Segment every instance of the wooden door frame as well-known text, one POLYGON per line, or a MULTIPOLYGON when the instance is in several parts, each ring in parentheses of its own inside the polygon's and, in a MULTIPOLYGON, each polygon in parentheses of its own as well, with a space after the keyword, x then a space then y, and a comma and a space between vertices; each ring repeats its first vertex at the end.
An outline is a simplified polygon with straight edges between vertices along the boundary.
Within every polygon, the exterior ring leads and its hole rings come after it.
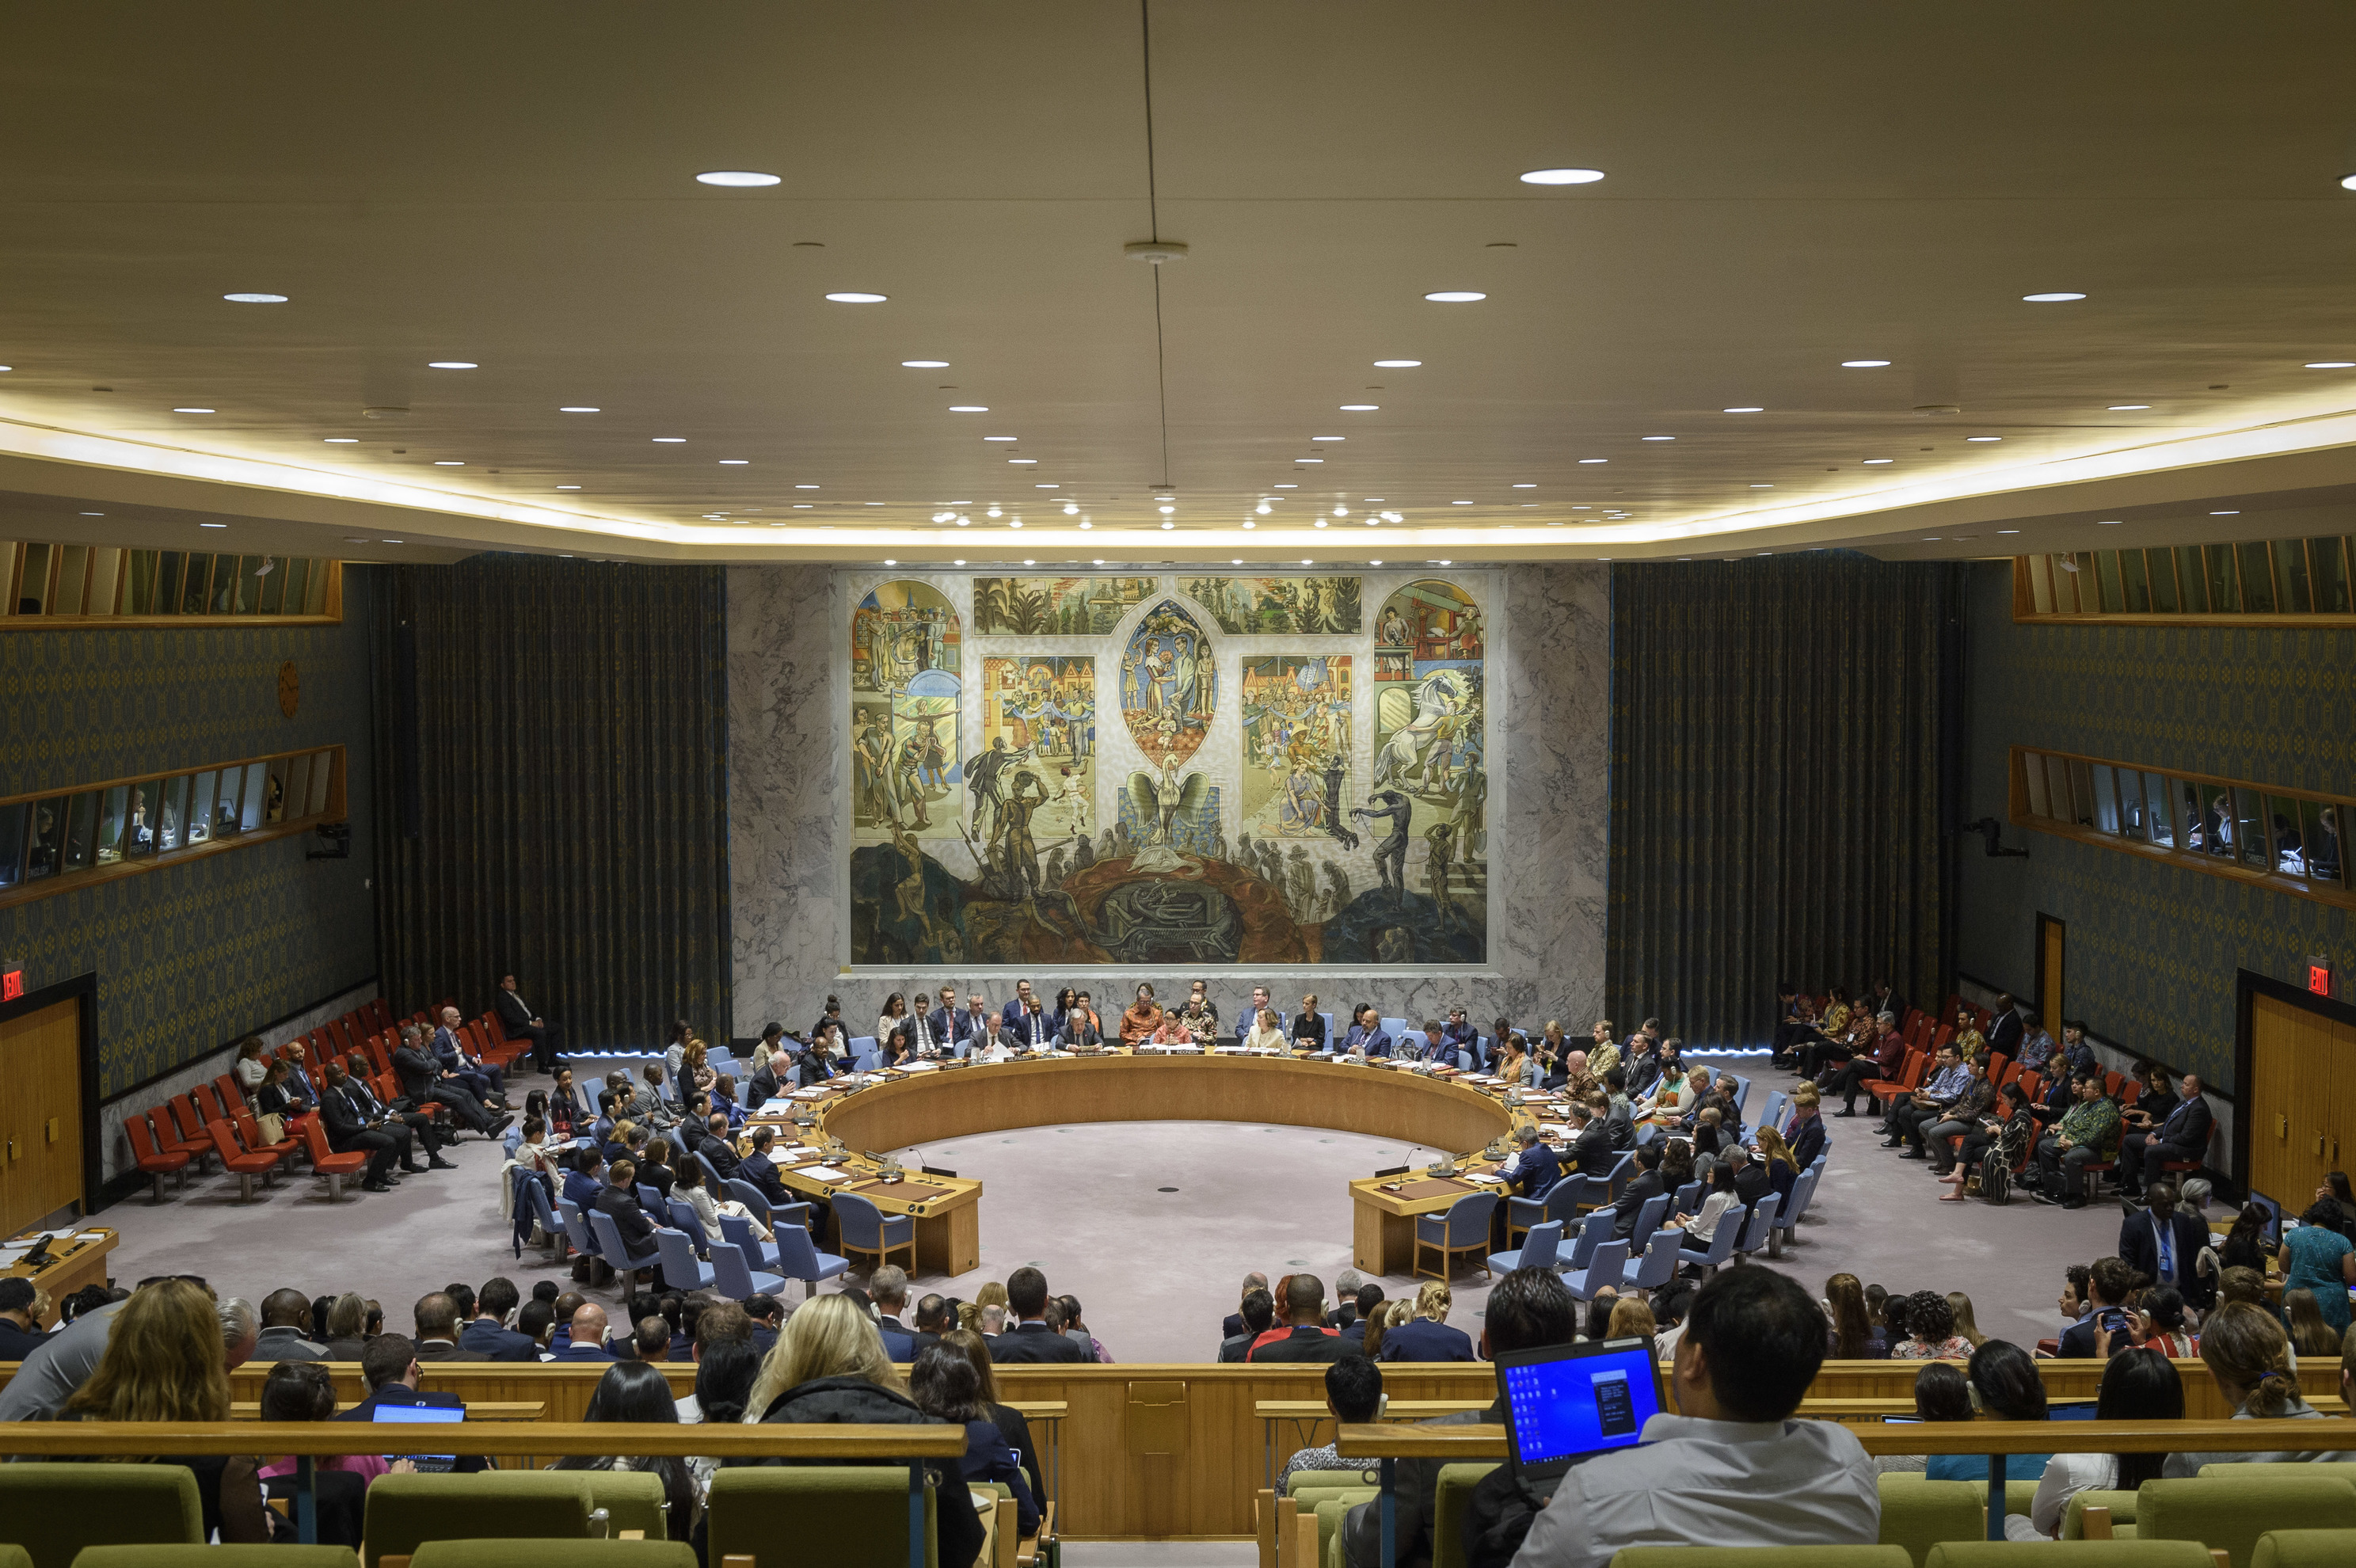
POLYGON ((2067 921, 2039 910, 2036 915, 2035 940, 2033 957, 2033 1004, 2040 1015, 2041 1026, 2058 1041, 2064 1022, 2059 1015, 2066 1004, 2066 990, 2062 1002, 2055 1006, 2056 1017, 2041 1017, 2045 1009, 2047 933, 2049 927, 2058 929, 2062 934, 2065 955, 2063 983, 2066 988, 2067 921))
POLYGON ((2235 979, 2236 1033, 2234 1048, 2235 1094, 2232 1157, 2246 1200, 2254 1131, 2252 1116, 2241 1113, 2252 1104, 2251 1077, 2254 1053, 2254 1002, 2260 995, 2347 1027, 2356 1028, 2356 1005, 2322 996, 2271 976, 2239 968, 2235 979))
POLYGON ((94 1213, 102 1184, 102 1152, 100 1140, 100 1069, 97 1028, 97 972, 92 971, 30 992, 17 1001, 0 1004, 0 1024, 5 1024, 68 1000, 79 1000, 79 1073, 80 1087, 80 1126, 82 1144, 81 1215, 85 1219, 94 1213))

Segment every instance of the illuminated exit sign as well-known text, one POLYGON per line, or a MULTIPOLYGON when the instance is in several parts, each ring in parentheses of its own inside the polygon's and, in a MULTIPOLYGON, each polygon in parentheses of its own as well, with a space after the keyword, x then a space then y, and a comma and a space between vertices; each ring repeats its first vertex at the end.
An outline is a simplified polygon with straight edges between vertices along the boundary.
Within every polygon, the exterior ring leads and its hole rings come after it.
POLYGON ((2307 963, 2308 988, 2312 993, 2326 997, 2332 996, 2331 970, 2328 960, 2310 956, 2307 963))
POLYGON ((0 1002, 18 1000, 26 994, 25 972, 22 961, 8 960, 0 963, 0 1002))

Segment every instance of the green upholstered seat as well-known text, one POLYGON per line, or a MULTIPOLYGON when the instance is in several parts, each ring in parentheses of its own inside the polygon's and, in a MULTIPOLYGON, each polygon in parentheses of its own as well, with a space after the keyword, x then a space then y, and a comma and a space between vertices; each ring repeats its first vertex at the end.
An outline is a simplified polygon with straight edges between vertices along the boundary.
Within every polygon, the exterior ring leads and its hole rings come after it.
POLYGON ((69 1568, 85 1546, 199 1544, 203 1541, 201 1500, 194 1474, 179 1465, 29 1462, 0 1465, 0 1539, 23 1547, 36 1568, 69 1568))
POLYGON ((1931 1546, 1941 1541, 1985 1539, 1986 1483, 1928 1480, 1917 1473, 1894 1473, 1879 1477, 1880 1506, 1879 1544, 1903 1547, 1915 1568, 1922 1568, 1931 1546))
POLYGON ((2136 1540, 2136 1523, 2138 1495, 2136 1491, 2089 1489, 2072 1495, 2069 1500, 2061 1538, 2062 1541, 2074 1541, 2083 1539, 2083 1517, 2085 1509, 2098 1507, 2110 1509, 2114 1540, 2136 1540))
MULTIPOLYGON (((714 1474, 707 1509, 707 1561, 715 1563, 733 1554, 776 1557, 782 1544, 790 1542, 790 1563, 824 1563, 830 1568, 905 1568, 909 1557, 906 1537, 908 1472, 904 1465, 825 1466, 755 1466, 723 1468, 714 1474)), ((937 1568, 937 1494, 926 1487, 925 1561, 928 1568, 937 1568)), ((954 1499, 960 1506, 972 1506, 962 1487, 954 1499)))
POLYGON ((2356 1562, 2356 1530, 2275 1530, 2261 1536, 2254 1553, 2253 1568, 2343 1568, 2356 1562))
MULTIPOLYGON (((1376 1500, 1379 1489, 1364 1493, 1323 1492, 1315 1494, 1314 1511, 1319 1530, 1318 1561, 1328 1568, 1344 1568, 1345 1560, 1341 1538, 1344 1522, 1349 1510, 1362 1503, 1376 1500)), ((1304 1499, 1302 1507, 1311 1506, 1304 1499)))
POLYGON ((1450 1464, 1442 1466, 1439 1474, 1431 1529, 1431 1568, 1466 1568, 1462 1525, 1475 1486, 1497 1466, 1494 1462, 1450 1464))
POLYGON ((121 1545, 86 1548, 74 1561, 74 1568, 358 1568, 359 1558, 350 1547, 340 1545, 121 1545))
MULTIPOLYGON (((647 1541, 664 1541, 673 1538, 667 1527, 667 1494, 660 1477, 648 1471, 564 1471, 589 1485, 593 1509, 603 1509, 608 1512, 607 1530, 616 1537, 626 1530, 640 1530, 647 1541)), ((676 1535, 684 1541, 691 1526, 691 1520, 680 1520, 676 1535)))
POLYGON ((587 1538, 593 1505, 587 1473, 498 1470, 473 1474, 389 1474, 375 1480, 367 1493, 364 1530, 367 1568, 376 1568, 382 1554, 412 1555, 423 1542, 441 1540, 553 1539, 577 1542, 587 1538))
POLYGON ((2271 1530, 2356 1530, 2356 1490, 2344 1477, 2330 1474, 2341 1466, 2286 1466, 2305 1475, 2261 1473, 2255 1465, 2225 1466, 2231 1476, 2151 1480, 2139 1488, 2137 1541, 2189 1541, 2228 1552, 2233 1568, 2251 1568, 2258 1539, 2271 1530))
POLYGON ((1611 1568, 1911 1568, 1903 1547, 1892 1544, 1718 1548, 1701 1547, 1662 1547, 1623 1548, 1612 1557, 1611 1568))
POLYGON ((1327 1469, 1297 1471, 1285 1478, 1281 1495, 1297 1497, 1305 1488, 1360 1487, 1378 1485, 1378 1470, 1370 1467, 1366 1469, 1327 1469))
POLYGON ((2240 1464, 2211 1464, 2201 1466, 2200 1478, 2230 1479, 2239 1477, 2282 1477, 2340 1479, 2356 1489, 2356 1464, 2298 1462, 2255 1462, 2240 1464))
POLYGON ((21 1546, 11 1543, 0 1543, 0 1568, 32 1568, 32 1558, 21 1546))
POLYGON ((1933 1547, 1926 1568, 2210 1568, 2207 1552, 2192 1541, 2087 1541, 1994 1542, 1942 1542, 1933 1547))
POLYGON ((412 1559, 412 1568, 697 1568, 692 1547, 684 1541, 475 1540, 431 1541, 422 1546, 412 1559))
POLYGON ((2005 1487, 2005 1511, 2008 1516, 2029 1517, 2033 1510, 2034 1499, 2040 1482, 2035 1480, 2008 1480, 2005 1487))

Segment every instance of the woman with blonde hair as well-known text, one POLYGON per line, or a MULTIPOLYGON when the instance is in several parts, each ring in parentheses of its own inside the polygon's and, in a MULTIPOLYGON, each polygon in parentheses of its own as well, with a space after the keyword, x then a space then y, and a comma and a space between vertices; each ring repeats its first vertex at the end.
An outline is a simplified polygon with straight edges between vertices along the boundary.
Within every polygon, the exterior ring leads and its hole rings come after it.
POLYGON ((2335 1358, 2340 1353, 2342 1336, 2325 1322, 2315 1290, 2304 1287, 2286 1289, 2283 1294, 2284 1311, 2288 1322, 2291 1342, 2299 1354, 2326 1359, 2335 1358))
MULTIPOLYGON (((97 1369, 68 1400, 60 1420, 160 1423, 173 1425, 225 1422, 230 1415, 224 1342, 228 1331, 222 1311, 206 1288, 187 1281, 169 1277, 135 1291, 115 1316, 97 1369)), ((224 1543, 263 1543, 272 1540, 255 1458, 241 1455, 157 1455, 106 1459, 111 1463, 151 1463, 187 1466, 195 1475, 202 1510, 202 1531, 207 1540, 218 1530, 224 1543)), ((169 1448, 169 1432, 158 1434, 158 1447, 169 1448)))
POLYGON ((1965 1340, 1975 1350, 1989 1337, 1977 1328, 1973 1305, 1968 1295, 1961 1292, 1950 1291, 1945 1297, 1953 1315, 1954 1335, 1965 1340))
POLYGON ((1773 1127, 1762 1125, 1758 1129, 1753 1141, 1758 1154, 1769 1176, 1771 1189, 1786 1197, 1795 1186, 1798 1173, 1796 1157, 1785 1140, 1773 1127))
POLYGON ((1254 1015, 1250 1030, 1241 1043, 1248 1048, 1284 1051, 1290 1049, 1277 1012, 1266 1008, 1254 1015))
MULTIPOLYGON (((1448 1325, 1446 1319, 1453 1301, 1449 1286, 1440 1281, 1425 1281, 1419 1288, 1411 1316, 1383 1333, 1378 1357, 1379 1360, 1405 1362, 1472 1362, 1476 1359, 1471 1337, 1462 1330, 1448 1325)), ((1371 1346, 1368 1354, 1378 1354, 1371 1346)))
POLYGON ((1630 1295, 1619 1299, 1612 1308, 1605 1337, 1612 1339, 1636 1337, 1650 1339, 1658 1332, 1657 1321, 1649 1305, 1641 1296, 1630 1295))
MULTIPOLYGON (((2236 1419, 2321 1420, 2321 1413, 2303 1400, 2292 1368, 2289 1341, 2279 1321, 2268 1311, 2244 1301, 2222 1304, 2203 1322, 2198 1355, 2236 1419)), ((2276 1451, 2174 1453, 2168 1457, 2161 1473, 2169 1479, 2197 1477, 2205 1464, 2307 1463, 2340 1458, 2337 1452, 2276 1451)))
POLYGON ((1393 1298, 1378 1304, 1365 1318, 1363 1326, 1362 1346, 1363 1355, 1380 1359, 1379 1352, 1390 1330, 1408 1323, 1414 1316, 1414 1306, 1404 1298, 1393 1298))

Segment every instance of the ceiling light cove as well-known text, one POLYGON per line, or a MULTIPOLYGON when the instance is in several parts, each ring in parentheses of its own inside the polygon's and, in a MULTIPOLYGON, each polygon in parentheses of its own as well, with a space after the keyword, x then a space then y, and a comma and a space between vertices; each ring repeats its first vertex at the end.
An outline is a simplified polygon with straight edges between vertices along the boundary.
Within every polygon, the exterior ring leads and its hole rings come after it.
POLYGON ((1353 404, 1339 405, 1339 410, 1343 412, 1374 412, 1378 411, 1380 405, 1358 403, 1353 404))
POLYGON ((288 295, 270 293, 230 293, 221 296, 226 302, 244 304, 281 304, 288 302, 288 295))
POLYGON ((1860 359, 1842 361, 1840 367, 1854 369, 1875 368, 1885 368, 1892 364, 1890 360, 1877 359, 1860 359))
POLYGON ((1732 406, 1722 409, 1723 413, 1730 414, 1745 414, 1764 413, 1763 407, 1758 406, 1732 406))
POLYGON ((186 414, 209 414, 216 413, 215 409, 209 407, 191 406, 174 407, 171 412, 186 414))
POLYGON ((463 371, 479 368, 477 362, 453 360, 429 362, 428 367, 438 370, 463 371))
POLYGON ((949 362, 937 360, 909 360, 899 362, 905 368, 926 369, 941 369, 949 368, 949 362))
POLYGON ((1541 186, 1576 186, 1598 183, 1605 177, 1603 171, 1580 167, 1537 168, 1524 173, 1518 177, 1522 183, 1541 186))
POLYGON ((1597 457, 1595 458, 1587 458, 1577 460, 1582 465, 1600 465, 1608 463, 1609 459, 1597 457))
POLYGON ((1670 442, 1677 439, 1672 435, 1648 435, 1639 438, 1646 442, 1670 442))
POLYGON ((1485 293, 1475 291, 1453 290, 1428 292, 1423 297, 1429 302, 1440 303, 1472 303, 1485 300, 1485 293))
POLYGON ((699 173, 694 177, 697 182, 714 187, 742 188, 773 187, 781 183, 781 177, 765 172, 740 170, 716 170, 699 173))
POLYGON ((323 439, 326 444, 357 444, 359 438, 348 437, 329 437, 323 439))
POLYGON ((2356 361, 2347 360, 2308 361, 2303 368, 2325 370, 2337 370, 2356 369, 2356 361))
POLYGON ((2024 303, 2066 303, 2084 300, 2087 296, 2083 292, 2053 291, 2029 294, 2021 296, 2024 303))
POLYGON ((1418 360, 1396 359, 1392 360, 1379 360, 1373 362, 1376 368, 1395 369, 1419 368, 1423 362, 1418 360))
POLYGON ((595 413, 603 411, 598 407, 584 405, 566 405, 559 408, 559 413, 578 414, 584 413, 595 413))
POLYGON ((859 291, 838 291, 826 294, 823 297, 830 302, 851 305, 873 305, 887 302, 888 296, 883 294, 859 291))
POLYGON ((650 438, 656 444, 683 444, 687 438, 674 436, 660 436, 650 438))
POLYGON ((2107 411, 2114 412, 2147 411, 2153 405, 2140 404, 2122 404, 2120 405, 2107 405, 2107 411))
POLYGON ((1981 444, 1988 444, 2000 442, 2003 438, 1998 436, 1989 435, 1976 435, 1965 438, 1967 443, 1981 444))
POLYGON ((951 405, 948 412, 961 413, 976 413, 991 412, 987 405, 951 405))

